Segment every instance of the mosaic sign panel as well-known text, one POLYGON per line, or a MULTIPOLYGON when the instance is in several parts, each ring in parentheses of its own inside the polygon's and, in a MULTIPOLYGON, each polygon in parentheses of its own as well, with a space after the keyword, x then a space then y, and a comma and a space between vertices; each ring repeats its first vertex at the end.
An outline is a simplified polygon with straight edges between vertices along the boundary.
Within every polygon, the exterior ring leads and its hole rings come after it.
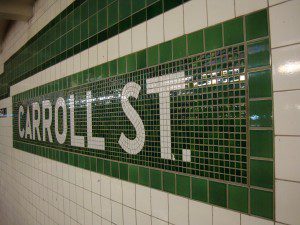
MULTIPOLYGON (((68 151, 153 167, 241 183, 247 183, 246 116, 246 85, 244 64, 244 45, 237 45, 165 64, 107 78, 80 86, 46 94, 23 101, 15 102, 14 111, 18 116, 14 122, 19 131, 14 134, 15 140, 52 147, 56 147, 68 151)), ((77 81, 83 77, 77 76, 77 81)))
POLYGON ((13 129, 14 148, 99 173, 211 204, 270 219, 274 218, 274 170, 271 70, 267 11, 263 10, 206 28, 82 71, 13 96, 13 129))

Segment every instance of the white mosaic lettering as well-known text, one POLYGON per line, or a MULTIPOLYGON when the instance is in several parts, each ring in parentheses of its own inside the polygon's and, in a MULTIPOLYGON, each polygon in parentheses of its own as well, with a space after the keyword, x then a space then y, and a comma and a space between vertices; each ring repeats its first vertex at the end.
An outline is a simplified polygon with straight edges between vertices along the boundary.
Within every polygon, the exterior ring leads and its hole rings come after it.
POLYGON ((65 100, 61 97, 59 97, 56 102, 55 109, 55 132, 56 138, 58 142, 58 143, 63 144, 65 142, 67 134, 67 113, 65 100), (62 134, 59 133, 58 126, 58 111, 60 107, 62 108, 63 112, 63 130, 62 134))
POLYGON ((42 106, 43 120, 43 141, 46 141, 46 130, 48 134, 48 138, 50 142, 53 142, 51 130, 50 128, 52 124, 52 106, 50 101, 48 100, 46 100, 42 102, 42 106), (49 112, 48 120, 47 118, 46 120, 46 110, 50 111, 49 112))
POLYGON ((159 98, 160 120, 160 134, 161 154, 161 158, 166 159, 170 159, 175 160, 174 156, 171 152, 171 132, 170 109, 170 91, 180 90, 185 88, 185 79, 184 72, 177 72, 179 73, 165 75, 148 79, 147 80, 147 94, 159 93, 159 98))
POLYGON ((136 111, 131 105, 129 101, 129 97, 133 97, 137 99, 141 88, 140 85, 134 82, 129 82, 124 86, 121 97, 121 103, 123 110, 125 114, 133 125, 136 131, 136 136, 134 140, 132 140, 128 139, 122 132, 118 142, 124 151, 125 150, 127 153, 132 154, 138 154, 142 149, 144 145, 145 139, 145 132, 144 125, 139 115, 136 111))
POLYGON ((75 131, 74 116, 74 106, 75 104, 74 99, 74 95, 70 95, 70 121, 71 139, 71 145, 73 146, 80 147, 84 147, 84 136, 75 135, 75 131))
POLYGON ((92 100, 93 102, 91 91, 89 91, 86 93, 87 107, 87 140, 88 148, 91 148, 101 150, 105 150, 105 139, 100 137, 93 137, 92 134, 92 100))
POLYGON ((32 135, 31 124, 30 113, 29 106, 27 106, 26 122, 26 129, 25 138, 27 139, 29 135, 29 139, 32 139, 32 135))
POLYGON ((33 104, 32 102, 32 122, 33 136, 33 140, 35 140, 35 135, 37 132, 37 138, 40 142, 41 139, 39 127, 40 125, 40 106, 38 102, 34 102, 33 104), (37 113, 37 118, 36 115, 36 111, 37 113))
POLYGON ((21 118, 24 113, 24 109, 22 105, 21 104, 19 108, 18 119, 19 134, 19 135, 22 139, 23 138, 25 134, 25 132, 24 128, 21 128, 21 118))

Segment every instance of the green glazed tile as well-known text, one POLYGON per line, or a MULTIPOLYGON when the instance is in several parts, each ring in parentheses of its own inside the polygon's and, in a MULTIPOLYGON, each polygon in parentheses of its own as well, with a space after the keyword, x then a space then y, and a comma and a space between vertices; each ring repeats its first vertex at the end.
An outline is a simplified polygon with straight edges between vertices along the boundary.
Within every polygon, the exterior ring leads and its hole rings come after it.
POLYGON ((145 0, 133 0, 132 3, 132 13, 134 13, 144 8, 146 3, 145 0))
POLYGON ((81 41, 82 41, 88 38, 88 20, 84 21, 83 24, 82 22, 80 26, 82 27, 80 27, 81 31, 81 41))
POLYGON ((131 15, 131 7, 132 9, 131 1, 125 0, 119 0, 119 20, 121 20, 131 15))
POLYGON ((163 10, 163 5, 162 0, 161 0, 157 1, 157 2, 153 4, 148 7, 147 8, 147 20, 151 20, 150 19, 155 17, 161 14, 162 14, 163 10))
POLYGON ((132 27, 136 26, 137 25, 146 21, 146 9, 142 9, 144 10, 141 10, 132 15, 132 27))
POLYGON ((148 66, 150 66, 157 65, 158 63, 158 45, 151 47, 147 49, 147 54, 148 66))
POLYGON ((175 174, 173 173, 163 172, 163 190, 167 192, 175 194, 175 174))
POLYGON ((148 168, 140 167, 139 168, 139 184, 146 185, 144 186, 149 186, 150 174, 150 170, 148 168))
POLYGON ((99 11, 97 16, 98 18, 98 31, 101 31, 107 28, 107 8, 102 9, 104 10, 99 11))
POLYGON ((132 54, 131 54, 127 56, 126 55, 127 61, 127 72, 131 72, 136 70, 136 54, 134 53, 132 54))
POLYGON ((84 167, 86 170, 90 170, 90 157, 89 156, 85 156, 84 159, 85 160, 84 167))
POLYGON ((118 162, 116 162, 112 161, 111 164, 111 175, 116 178, 119 178, 119 166, 118 162))
POLYGON ((100 0, 102 1, 98 1, 98 10, 100 10, 107 6, 107 0, 100 0))
POLYGON ((141 69, 146 67, 146 50, 142 50, 142 51, 137 52, 137 69, 141 69))
POLYGON ((97 33, 97 16, 96 14, 92 16, 89 18, 89 36, 91 36, 97 33))
POLYGON ((171 0, 173 1, 167 0, 165 0, 163 1, 164 5, 164 11, 167 11, 174 8, 179 5, 183 3, 183 0, 171 0))
POLYGON ((273 158, 273 131, 271 130, 251 130, 250 133, 250 155, 256 157, 273 158))
POLYGON ((91 15, 95 13, 96 13, 98 6, 98 1, 96 0, 88 0, 89 15, 91 15))
POLYGON ((235 210, 246 213, 248 212, 248 188, 239 186, 229 185, 228 188, 228 207, 235 210))
POLYGON ((97 163, 96 158, 92 158, 90 159, 91 161, 91 171, 96 172, 97 170, 97 163))
POLYGON ((264 37, 268 35, 268 17, 267 10, 261 10, 263 11, 256 12, 246 16, 246 39, 249 40, 255 39, 257 38, 264 37))
POLYGON ((191 187, 190 182, 190 177, 188 176, 181 175, 177 174, 176 177, 176 186, 177 194, 181 196, 188 197, 190 197, 190 191, 191 187))
POLYGON ((162 178, 161 171, 153 169, 150 169, 150 181, 151 187, 157 189, 162 190, 162 178))
POLYGON ((109 62, 110 68, 110 76, 116 75, 117 73, 117 60, 114 60, 109 62))
POLYGON ((264 217, 266 218, 273 219, 273 193, 271 192, 261 190, 251 189, 250 194, 250 202, 251 214, 258 216, 264 217))
POLYGON ((103 163, 103 159, 97 159, 97 172, 99 173, 103 173, 104 166, 103 163))
POLYGON ((128 181, 128 164, 122 163, 119 164, 120 170, 120 179, 128 181))
POLYGON ((269 161, 257 160, 251 160, 250 167, 250 172, 251 176, 250 177, 250 181, 251 185, 259 187, 267 188, 272 189, 273 187, 273 176, 274 178, 273 169, 273 162, 269 161))
POLYGON ((182 36, 173 40, 173 59, 175 59, 182 58, 186 56, 186 36, 184 36, 186 35, 182 36))
POLYGON ((134 165, 129 165, 129 181, 130 181, 134 183, 138 183, 138 167, 134 165))
POLYGON ((187 38, 188 40, 188 54, 191 55, 199 53, 204 51, 203 38, 203 30, 199 30, 201 31, 198 31, 188 34, 187 38))
POLYGON ((118 59, 118 74, 121 74, 126 73, 126 58, 125 56, 118 59))
POLYGON ((109 27, 117 23, 118 21, 118 1, 115 1, 115 2, 109 5, 108 8, 108 27, 109 27))
POLYGON ((84 168, 84 162, 85 164, 84 156, 80 155, 78 155, 78 165, 80 168, 84 168))
POLYGON ((111 168, 110 161, 106 160, 104 160, 104 174, 109 175, 110 177, 111 173, 111 168))
POLYGON ((261 100, 259 101, 251 101, 250 104, 250 126, 253 127, 271 127, 272 125, 272 101, 270 100, 261 100))
POLYGON ((223 24, 224 30, 224 42, 225 46, 243 42, 244 41, 243 22, 243 18, 241 17, 239 18, 238 18, 231 20, 228 21, 223 24))
POLYGON ((155 2, 160 1, 158 0, 146 0, 147 6, 155 2))
POLYGON ((209 184, 209 202, 215 205, 222 206, 222 207, 226 207, 227 203, 227 197, 226 184, 210 181, 209 184))
POLYGON ((271 89, 271 71, 269 70, 263 70, 265 71, 261 71, 253 72, 249 73, 249 96, 250 98, 254 98, 271 97, 272 90, 271 89))
POLYGON ((205 47, 206 51, 208 51, 219 48, 223 46, 222 27, 222 25, 220 24, 213 26, 205 29, 204 31, 205 35, 205 47))
POLYGON ((267 39, 265 40, 256 42, 249 44, 248 45, 248 67, 251 68, 255 68, 259 67, 266 66, 270 65, 270 53, 269 40, 267 39))
POLYGON ((159 45, 159 51, 160 59, 160 63, 166 62, 172 60, 172 41, 168 41, 168 42, 163 43, 159 45))
POLYGON ((88 13, 89 15, 88 10, 88 3, 87 1, 85 2, 80 6, 80 10, 81 22, 82 22, 88 18, 88 13))

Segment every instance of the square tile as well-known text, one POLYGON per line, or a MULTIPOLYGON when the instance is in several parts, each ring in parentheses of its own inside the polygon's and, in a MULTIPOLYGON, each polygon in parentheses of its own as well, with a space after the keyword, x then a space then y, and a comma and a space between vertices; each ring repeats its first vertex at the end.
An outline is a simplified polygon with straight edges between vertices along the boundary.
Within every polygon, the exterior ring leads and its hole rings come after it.
POLYGON ((211 0, 207 1, 207 6, 208 22, 208 26, 210 26, 227 20, 231 19, 235 17, 234 6, 234 0, 225 0, 221 1, 217 0, 211 0))
POLYGON ((174 224, 187 225, 188 225, 188 199, 180 197, 173 195, 169 195, 169 222, 174 224))
POLYGON ((164 13, 164 31, 165 41, 168 41, 175 38, 180 36, 183 35, 183 6, 181 5, 169 11, 164 13))
POLYGON ((207 25, 207 20, 206 1, 204 0, 192 0, 185 3, 184 4, 184 30, 186 34, 205 28, 207 25))
POLYGON ((212 225, 213 223, 212 207, 211 205, 202 203, 197 201, 189 200, 189 219, 190 225, 212 225))
POLYGON ((217 207, 213 207, 214 223, 214 225, 240 225, 240 214, 236 212, 230 210, 217 207))
POLYGON ((300 39, 300 30, 294 28, 298 26, 296 22, 300 20, 299 19, 300 1, 291 1, 283 4, 280 4, 270 8, 270 28, 272 40, 271 44, 272 48, 297 43, 299 43, 300 39))
POLYGON ((164 40, 163 21, 163 15, 159 15, 149 20, 147 20, 147 46, 150 47, 158 44, 163 42, 164 40))
POLYGON ((235 8, 236 16, 239 16, 247 14, 258 10, 261 9, 268 7, 268 3, 267 0, 235 0, 235 8))
POLYGON ((168 221, 168 215, 169 211, 168 204, 168 194, 164 192, 153 189, 151 189, 151 204, 152 210, 151 208, 152 214, 152 215, 156 217, 165 221, 168 221))

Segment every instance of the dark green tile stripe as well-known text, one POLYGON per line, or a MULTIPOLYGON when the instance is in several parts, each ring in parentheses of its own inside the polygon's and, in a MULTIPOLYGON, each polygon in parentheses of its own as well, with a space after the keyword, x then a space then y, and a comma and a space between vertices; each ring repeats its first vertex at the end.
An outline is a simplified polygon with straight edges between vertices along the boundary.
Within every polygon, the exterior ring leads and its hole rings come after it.
MULTIPOLYGON (((205 178, 167 172, 160 170, 103 159, 96 159, 90 156, 83 156, 69 152, 61 153, 60 151, 14 141, 15 147, 28 152, 101 173, 179 195, 201 201, 243 212, 272 219, 274 215, 273 190, 274 186, 273 139, 272 104, 271 92, 270 55, 269 39, 266 35, 266 31, 262 29, 261 33, 255 34, 255 38, 259 38, 246 43, 247 49, 248 82, 249 94, 249 125, 250 129, 249 136, 249 147, 251 159, 249 168, 251 173, 248 186, 239 186, 232 184, 215 181, 205 178), (264 83, 265 90, 257 89, 257 85, 264 83)), ((248 17, 252 17, 257 14, 260 18, 263 11, 259 12, 225 22, 219 25, 192 33, 144 50, 95 67, 14 96, 12 101, 18 101, 80 85, 118 74, 129 72, 166 62, 205 51, 246 41, 247 35, 252 32, 250 28, 248 17), (242 32, 244 39, 240 39, 244 24, 248 27, 246 34, 242 32), (223 40, 213 34, 223 35, 223 40), (208 37, 217 40, 207 42, 208 37), (229 32, 233 31, 234 35, 229 32)))
POLYGON ((0 93, 0 98, 8 97, 9 87, 37 73, 74 55, 108 39, 139 24, 190 0, 179 0, 173 1, 159 0, 149 1, 121 0, 115 0, 111 1, 103 0, 76 0, 61 13, 50 22, 9 59, 5 62, 4 71, 0 78, 0 82, 2 85, 0 93))

